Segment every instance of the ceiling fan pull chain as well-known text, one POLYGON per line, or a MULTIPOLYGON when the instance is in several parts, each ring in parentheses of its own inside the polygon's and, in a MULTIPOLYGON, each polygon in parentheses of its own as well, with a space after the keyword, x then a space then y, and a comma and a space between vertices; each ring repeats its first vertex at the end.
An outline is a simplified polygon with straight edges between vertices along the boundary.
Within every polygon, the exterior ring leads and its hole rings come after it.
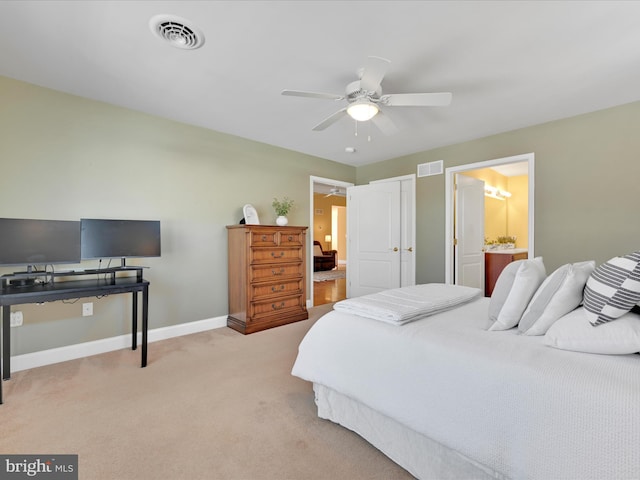
POLYGON ((354 136, 358 137, 358 121, 356 120, 354 120, 355 126, 355 132, 354 136))

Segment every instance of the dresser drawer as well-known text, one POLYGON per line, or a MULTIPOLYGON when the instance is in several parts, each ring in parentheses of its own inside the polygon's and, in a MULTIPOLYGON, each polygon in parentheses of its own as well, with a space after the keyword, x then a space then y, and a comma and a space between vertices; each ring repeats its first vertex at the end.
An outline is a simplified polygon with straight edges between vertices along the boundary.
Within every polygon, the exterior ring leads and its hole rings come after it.
POLYGON ((280 297, 276 299, 251 302, 250 309, 250 321, 258 321, 280 315, 287 315, 306 312, 305 301, 302 295, 294 295, 296 296, 284 297, 280 297))
POLYGON ((304 266, 300 262, 296 263, 277 265, 256 265, 251 267, 249 274, 249 283, 276 280, 298 277, 304 277, 304 266))
POLYGON ((304 240, 305 236, 303 232, 297 231, 293 232, 281 231, 278 234, 278 245, 283 246, 300 246, 304 245, 304 240))
POLYGON ((265 249, 253 248, 250 252, 250 263, 253 264, 276 263, 283 262, 302 261, 303 257, 303 252, 301 248, 297 247, 281 247, 273 249, 265 249))
POLYGON ((278 231, 274 230, 266 230, 252 229, 249 234, 249 246, 274 246, 278 244, 278 231))
POLYGON ((303 282, 302 277, 298 279, 292 279, 279 282, 266 284, 262 283, 256 284, 251 284, 252 298, 258 300, 267 297, 295 294, 301 294, 303 290, 303 282))

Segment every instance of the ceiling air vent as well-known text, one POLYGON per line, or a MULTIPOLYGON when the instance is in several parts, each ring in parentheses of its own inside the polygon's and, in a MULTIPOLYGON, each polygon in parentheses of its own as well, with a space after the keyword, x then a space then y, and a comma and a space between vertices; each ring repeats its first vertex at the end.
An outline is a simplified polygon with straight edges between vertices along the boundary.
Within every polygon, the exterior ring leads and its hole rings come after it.
POLYGON ((176 48, 187 49, 196 49, 200 47, 204 44, 204 36, 201 31, 194 26, 187 20, 183 18, 171 15, 155 15, 149 22, 149 27, 154 34, 176 48))
POLYGON ((422 177, 443 174, 443 160, 436 161, 417 165, 417 176, 422 177))

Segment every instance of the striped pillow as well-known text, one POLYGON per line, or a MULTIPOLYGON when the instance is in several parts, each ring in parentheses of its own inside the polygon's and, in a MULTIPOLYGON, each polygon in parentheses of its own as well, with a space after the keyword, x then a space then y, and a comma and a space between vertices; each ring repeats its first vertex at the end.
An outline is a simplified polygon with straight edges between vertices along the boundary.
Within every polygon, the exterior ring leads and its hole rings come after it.
POLYGON ((614 320, 628 312, 640 301, 640 251, 620 257, 616 257, 601 265, 594 271, 587 281, 584 293, 584 304, 590 323, 594 326, 614 320))

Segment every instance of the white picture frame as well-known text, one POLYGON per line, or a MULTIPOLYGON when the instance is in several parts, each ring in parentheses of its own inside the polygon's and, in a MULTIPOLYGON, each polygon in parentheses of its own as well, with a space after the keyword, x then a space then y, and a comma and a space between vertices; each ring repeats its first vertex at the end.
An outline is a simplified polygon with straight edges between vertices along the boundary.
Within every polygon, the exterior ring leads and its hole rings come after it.
POLYGON ((243 211, 245 222, 245 224, 255 225, 259 225, 260 223, 257 211, 251 204, 247 204, 243 206, 243 211))

